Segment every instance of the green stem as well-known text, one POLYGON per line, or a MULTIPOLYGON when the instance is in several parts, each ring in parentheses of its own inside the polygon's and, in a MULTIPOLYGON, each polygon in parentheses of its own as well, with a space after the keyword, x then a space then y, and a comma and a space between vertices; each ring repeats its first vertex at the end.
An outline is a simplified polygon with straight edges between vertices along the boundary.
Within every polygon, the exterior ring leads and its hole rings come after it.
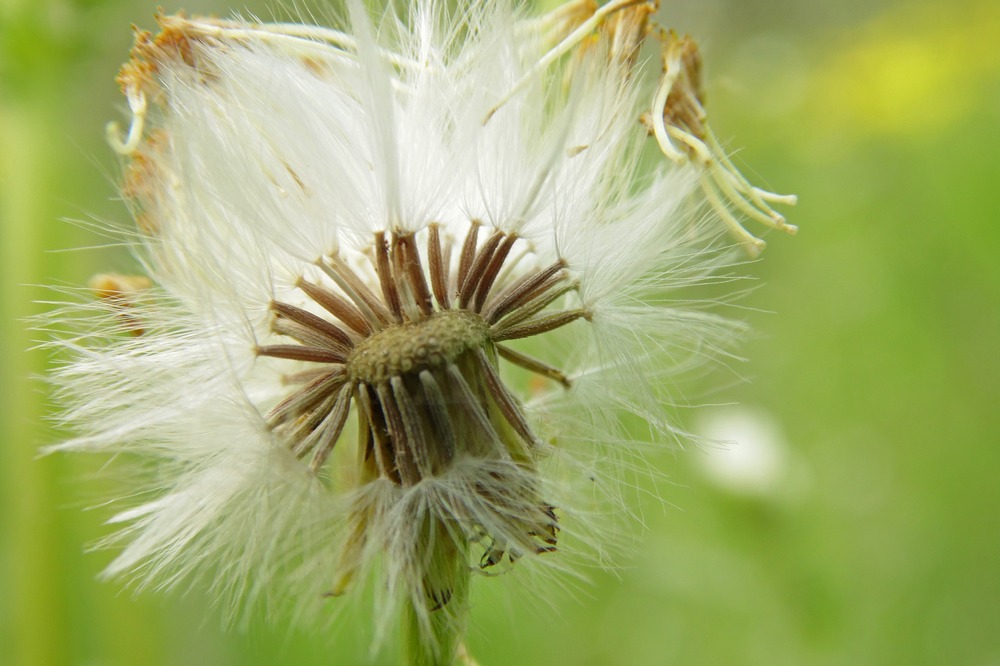
POLYGON ((436 524, 436 538, 431 540, 433 551, 428 559, 429 565, 424 576, 423 585, 429 594, 425 600, 425 607, 420 608, 413 604, 407 604, 403 612, 402 625, 403 636, 402 649, 402 663, 407 666, 452 666, 455 662, 464 633, 469 607, 470 574, 468 569, 464 544, 456 544, 444 525, 436 524))
POLYGON ((404 612, 403 625, 404 638, 403 645, 403 664, 407 666, 453 666, 464 632, 465 619, 468 609, 468 575, 465 575, 462 583, 455 586, 448 606, 455 605, 454 609, 429 610, 430 632, 425 629, 417 609, 408 604, 404 612))

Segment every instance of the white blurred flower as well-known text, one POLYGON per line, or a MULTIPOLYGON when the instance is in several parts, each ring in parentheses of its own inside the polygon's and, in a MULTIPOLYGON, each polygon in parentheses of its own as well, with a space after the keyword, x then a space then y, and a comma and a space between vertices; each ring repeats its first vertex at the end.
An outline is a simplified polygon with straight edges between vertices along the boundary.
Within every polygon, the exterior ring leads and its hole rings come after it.
POLYGON ((161 15, 159 35, 141 34, 120 78, 134 116, 125 138, 111 127, 112 143, 130 160, 123 189, 141 231, 134 246, 152 281, 102 275, 98 302, 81 308, 96 315, 84 334, 60 343, 72 357, 54 376, 66 420, 80 435, 56 448, 110 452, 149 463, 127 508, 115 517, 123 550, 107 571, 162 585, 207 578, 216 594, 245 608, 291 598, 296 612, 325 611, 353 586, 377 579, 377 638, 400 606, 429 659, 447 661, 462 630, 471 574, 507 570, 520 560, 561 566, 569 544, 603 553, 573 497, 575 482, 615 476, 600 463, 620 459, 632 441, 620 415, 637 414, 657 438, 676 435, 662 407, 673 399, 674 378, 722 349, 739 327, 684 300, 677 290, 710 281, 727 256, 713 217, 687 204, 698 181, 697 167, 638 174, 638 153, 648 135, 639 119, 661 134, 671 105, 639 64, 653 5, 637 2, 575 2, 530 21, 504 2, 466 3, 453 13, 431 1, 417 2, 405 21, 388 15, 374 28, 358 2, 351 3, 350 30, 161 15))
POLYGON ((744 407, 718 407, 700 412, 694 430, 708 442, 713 442, 694 458, 708 479, 720 488, 738 496, 757 497, 778 496, 788 483, 791 469, 788 447, 777 423, 765 412, 744 407))

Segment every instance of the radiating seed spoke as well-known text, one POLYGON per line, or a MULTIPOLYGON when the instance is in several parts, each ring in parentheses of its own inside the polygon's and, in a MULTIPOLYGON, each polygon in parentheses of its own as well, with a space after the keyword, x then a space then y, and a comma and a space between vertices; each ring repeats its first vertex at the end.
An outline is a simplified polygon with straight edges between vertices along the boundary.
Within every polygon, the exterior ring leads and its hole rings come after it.
POLYGON ((331 411, 320 427, 322 434, 316 444, 316 450, 309 467, 315 472, 324 464, 332 451, 342 432, 350 410, 351 396, 353 392, 353 385, 345 384, 340 390, 331 411))
POLYGON ((313 448, 316 441, 321 435, 320 428, 336 401, 338 393, 332 393, 326 395, 321 403, 304 417, 296 422, 291 422, 285 430, 285 435, 288 441, 288 446, 296 458, 301 458, 313 448))
POLYGON ((462 308, 467 308, 474 295, 476 288, 482 279, 491 260, 504 235, 501 231, 496 231, 484 244, 476 256, 461 286, 459 296, 459 303, 462 308))
POLYGON ((345 355, 332 350, 300 345, 269 345, 256 348, 257 355, 293 360, 322 363, 343 363, 347 360, 345 355))
POLYGON ((403 378, 399 376, 395 376, 390 379, 392 391, 402 422, 408 445, 408 450, 411 454, 420 478, 426 478, 432 476, 432 468, 428 453, 428 449, 418 409, 406 388, 403 378))
POLYGON ((370 434, 375 439, 375 456, 380 475, 399 484, 400 477, 384 426, 384 419, 375 410, 375 404, 371 398, 369 386, 360 383, 356 391, 356 395, 368 421, 370 434))
POLYGON ((328 338, 339 346, 348 349, 353 348, 353 341, 344 331, 331 322, 301 308, 280 302, 272 302, 271 307, 277 315, 284 317, 312 329, 328 338))
MULTIPOLYGON (((332 370, 328 367, 320 367, 316 368, 312 368, 289 374, 282 376, 282 384, 287 386, 302 385, 306 384, 320 377, 327 375, 332 370)), ((342 368, 335 369, 342 371, 342 368)))
MULTIPOLYGON (((505 261, 495 280, 495 284, 501 284, 509 286, 518 282, 520 280, 512 280, 511 276, 518 270, 518 267, 524 259, 533 253, 530 243, 525 242, 517 252, 512 252, 505 261)), ((488 308, 496 299, 497 294, 506 290, 506 286, 505 288, 496 291, 492 291, 488 294, 484 304, 484 309, 488 308)))
POLYGON ((329 350, 346 358, 350 353, 353 347, 350 343, 345 345, 339 340, 313 327, 307 326, 293 320, 282 317, 276 316, 272 322, 272 332, 286 336, 294 339, 306 346, 329 350))
POLYGON ((295 285, 306 293, 309 297, 355 332, 366 337, 372 333, 372 327, 359 309, 326 287, 311 283, 303 279, 299 279, 295 285))
POLYGON ((419 375, 431 420, 433 424, 435 437, 432 438, 433 445, 441 449, 443 461, 447 464, 454 458, 456 449, 456 438, 448 408, 448 403, 434 375, 429 370, 422 370, 419 375))
POLYGON ((500 356, 512 363, 527 370, 558 382, 566 388, 570 388, 570 381, 565 374, 553 367, 548 365, 541 361, 504 345, 497 344, 496 348, 500 356))
POLYGON ((491 329, 493 341, 500 341, 518 339, 542 334, 559 328, 579 319, 589 316, 587 311, 583 309, 574 309, 532 319, 518 325, 509 327, 500 327, 495 332, 491 329))
MULTIPOLYGON (((492 344, 504 360, 569 388, 570 379, 558 369, 499 342, 543 334, 590 315, 584 308, 546 310, 578 285, 570 279, 565 259, 517 278, 521 258, 534 252, 528 242, 519 254, 514 249, 520 238, 495 228, 480 244, 480 221, 472 220, 460 246, 442 235, 440 224, 428 224, 426 248, 418 247, 416 233, 376 231, 370 254, 377 285, 368 266, 355 270, 336 252, 315 262, 329 280, 320 285, 300 278, 295 285, 334 319, 326 318, 295 304, 273 301, 272 330, 302 344, 261 345, 254 350, 260 356, 327 365, 285 375, 283 381, 294 389, 266 414, 267 422, 299 458, 310 455, 309 468, 317 474, 333 454, 355 402, 359 427, 358 462, 366 479, 380 477, 407 488, 448 469, 460 450, 510 463, 534 459, 532 448, 541 446, 526 417, 523 406, 503 382, 494 363, 496 356, 484 347, 492 344), (377 373, 367 370, 373 354, 390 365, 377 373), (452 266, 452 251, 460 253, 452 266)), ((514 527, 524 538, 523 543, 492 543, 481 564, 492 566, 507 558, 512 563, 537 541, 539 553, 555 548, 555 524, 530 517, 524 510, 514 527)), ((534 489, 527 489, 526 502, 536 503, 534 489)))
POLYGON ((350 267, 346 265, 340 257, 333 255, 326 261, 319 261, 317 264, 322 271, 334 281, 368 319, 370 324, 375 328, 381 328, 389 324, 392 320, 392 314, 350 267))
POLYGON ((377 274, 385 302, 388 306, 394 321, 399 324, 402 320, 402 310, 400 298, 396 282, 396 278, 393 274, 390 260, 389 251, 386 241, 384 232, 380 231, 375 234, 375 249, 377 274))
POLYGON ((428 316, 433 313, 433 304, 430 290, 428 286, 417 246, 413 235, 409 234, 398 238, 398 248, 401 255, 402 273, 405 275, 417 305, 423 315, 428 316))
POLYGON ((561 259, 545 269, 539 271, 520 280, 498 296, 494 302, 489 305, 483 315, 487 322, 492 324, 514 309, 525 303, 563 279, 560 274, 566 266, 565 261, 561 259))
POLYGON ((432 287, 435 298, 442 309, 450 309, 450 300, 448 296, 448 261, 442 258, 439 229, 438 224, 430 224, 428 238, 428 258, 432 287))
POLYGON ((401 414, 389 386, 383 383, 376 386, 375 389, 385 415, 391 442, 396 467, 405 486, 412 486, 421 479, 414 460, 401 414))
POLYGON ((491 396, 505 418, 526 443, 532 446, 540 446, 540 443, 528 424, 519 405, 516 400, 509 392, 496 372, 492 364, 482 349, 478 349, 474 352, 486 380, 486 384, 491 396))
POLYGON ((474 258, 478 239, 478 234, 481 223, 477 220, 472 220, 470 228, 462 248, 461 254, 459 258, 459 265, 457 277, 456 288, 460 289, 465 282, 474 258))
POLYGON ((502 446, 500 438, 489 419, 477 397, 457 366, 449 364, 446 371, 451 385, 459 395, 459 405, 475 423, 491 443, 502 446))
POLYGON ((343 368, 336 368, 325 372, 289 395, 272 408, 267 415, 268 424, 273 427, 310 410, 332 392, 338 390, 339 386, 345 381, 343 368))
POLYGON ((517 234, 510 234, 505 237, 493 255, 477 287, 473 301, 473 310, 480 313, 484 303, 499 273, 511 250, 518 239, 517 234))
POLYGON ((564 283, 560 286, 556 280, 547 291, 540 290, 534 298, 514 310, 500 321, 492 326, 491 330, 507 329, 531 318, 569 292, 577 289, 577 285, 573 283, 564 283))
POLYGON ((347 352, 346 348, 313 329, 291 320, 276 317, 272 320, 271 329, 273 333, 291 338, 306 346, 335 351, 346 356, 347 352))

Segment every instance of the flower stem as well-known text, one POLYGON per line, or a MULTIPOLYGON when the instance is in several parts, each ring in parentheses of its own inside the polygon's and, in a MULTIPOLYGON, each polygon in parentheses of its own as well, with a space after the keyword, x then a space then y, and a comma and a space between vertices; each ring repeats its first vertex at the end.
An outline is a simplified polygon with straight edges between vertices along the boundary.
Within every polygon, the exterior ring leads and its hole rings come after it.
POLYGON ((455 609, 445 613, 443 608, 433 611, 429 608, 418 609, 412 605, 407 605, 404 611, 403 624, 403 654, 402 665, 407 666, 452 666, 455 662, 460 650, 467 611, 468 585, 467 574, 454 590, 448 605, 455 605, 455 609), (429 630, 424 623, 426 618, 430 625, 429 630))

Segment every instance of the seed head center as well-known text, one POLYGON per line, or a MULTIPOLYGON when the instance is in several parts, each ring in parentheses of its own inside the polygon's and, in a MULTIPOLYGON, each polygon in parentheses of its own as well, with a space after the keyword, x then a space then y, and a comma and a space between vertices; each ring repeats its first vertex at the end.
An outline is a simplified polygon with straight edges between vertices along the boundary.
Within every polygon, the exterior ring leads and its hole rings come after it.
POLYGON ((380 384, 395 376, 418 372, 424 369, 442 366, 453 361, 466 351, 483 346, 489 340, 489 326, 479 314, 466 310, 445 310, 437 312, 425 319, 396 324, 376 333, 358 344, 347 358, 346 369, 349 379, 354 383, 380 384))

